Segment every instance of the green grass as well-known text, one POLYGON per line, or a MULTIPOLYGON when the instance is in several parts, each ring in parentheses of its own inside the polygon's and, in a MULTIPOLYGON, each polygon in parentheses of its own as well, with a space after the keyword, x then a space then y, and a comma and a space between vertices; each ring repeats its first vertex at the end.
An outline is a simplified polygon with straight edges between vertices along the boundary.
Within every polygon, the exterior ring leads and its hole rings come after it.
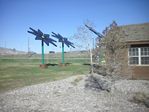
MULTIPOLYGON (((0 58, 0 92, 3 92, 17 88, 23 87, 29 85, 46 82, 62 79, 75 75, 85 74, 89 73, 89 66, 83 65, 83 63, 88 63, 89 61, 89 59, 84 59, 80 58, 74 59, 76 58, 69 58, 65 60, 66 63, 70 63, 70 65, 63 67, 57 66, 59 65, 54 66, 50 66, 46 69, 43 69, 39 68, 39 63, 40 65, 41 61, 40 59, 25 59, 17 58, 19 59, 11 58, 4 59, 0 58)), ((52 63, 59 64, 60 60, 61 59, 50 59, 50 63, 52 63)), ((48 63, 49 63, 49 61, 45 61, 48 63)))

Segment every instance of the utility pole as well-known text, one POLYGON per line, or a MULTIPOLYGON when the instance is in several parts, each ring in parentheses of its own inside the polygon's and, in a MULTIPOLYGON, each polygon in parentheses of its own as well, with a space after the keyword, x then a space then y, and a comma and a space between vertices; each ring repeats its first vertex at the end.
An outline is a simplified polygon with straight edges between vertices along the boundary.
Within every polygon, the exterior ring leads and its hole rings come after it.
POLYGON ((92 49, 90 45, 91 44, 88 44, 89 48, 90 55, 90 59, 91 69, 91 73, 93 76, 93 64, 92 53, 92 49))
POLYGON ((28 38, 28 55, 30 51, 30 48, 29 37, 28 38))
POLYGON ((6 40, 5 43, 4 47, 6 48, 6 40))
POLYGON ((93 40, 93 49, 94 51, 95 41, 94 43, 94 38, 92 38, 93 40))

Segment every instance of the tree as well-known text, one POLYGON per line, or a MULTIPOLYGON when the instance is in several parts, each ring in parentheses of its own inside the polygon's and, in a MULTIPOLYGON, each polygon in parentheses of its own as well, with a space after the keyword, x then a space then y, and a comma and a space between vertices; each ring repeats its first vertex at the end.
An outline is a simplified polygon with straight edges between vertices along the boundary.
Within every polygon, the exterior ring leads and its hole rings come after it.
MULTIPOLYGON (((88 49, 93 47, 92 43, 93 45, 93 40, 92 39, 94 38, 92 32, 91 32, 83 25, 84 26, 80 26, 77 28, 77 32, 74 34, 73 39, 74 37, 77 41, 77 47, 78 47, 84 50, 90 50, 88 49)), ((87 20, 85 23, 86 24, 90 26, 93 26, 93 22, 92 24, 91 22, 87 20)))
POLYGON ((127 60, 124 55, 127 53, 126 50, 127 46, 125 40, 126 35, 124 31, 123 32, 122 27, 117 26, 117 24, 114 20, 113 23, 108 26, 110 27, 107 27, 104 31, 104 39, 100 42, 100 46, 104 47, 105 49, 105 57, 106 63, 107 73, 113 75, 118 75, 122 74, 123 70, 121 70, 127 66, 126 64, 127 60))
MULTIPOLYGON (((90 59, 91 69, 91 73, 93 73, 93 69, 92 66, 93 68, 92 56, 92 52, 93 44, 92 46, 93 42, 93 38, 94 38, 92 33, 84 26, 80 26, 77 30, 77 32, 74 36, 74 37, 77 41, 78 46, 77 44, 77 46, 80 48, 82 48, 87 51, 88 51, 88 52, 90 55, 90 59)), ((84 23, 90 26, 93 26, 93 24, 89 21, 88 20, 84 23)))

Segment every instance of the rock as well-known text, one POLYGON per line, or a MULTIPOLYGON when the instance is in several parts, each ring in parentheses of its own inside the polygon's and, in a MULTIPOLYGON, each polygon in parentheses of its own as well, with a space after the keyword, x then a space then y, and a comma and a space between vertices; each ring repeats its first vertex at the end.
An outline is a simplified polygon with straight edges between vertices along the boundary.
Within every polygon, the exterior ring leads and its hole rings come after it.
MULTIPOLYGON (((109 77, 114 81, 122 79, 126 79, 125 77, 123 78, 123 76, 119 74, 117 74, 116 70, 115 72, 113 68, 113 70, 109 72, 109 71, 106 67, 102 65, 94 64, 93 67, 93 72, 99 75, 109 77)), ((120 73, 120 72, 119 71, 119 73, 120 73)))
MULTIPOLYGON (((127 89, 122 89, 123 91, 121 92, 116 89, 115 88, 112 94, 112 88, 110 92, 110 93, 103 91, 101 92, 89 90, 84 89, 84 87, 86 76, 80 76, 84 79, 80 80, 78 80, 78 76, 74 76, 69 78, 57 81, 52 82, 48 82, 41 84, 34 85, 21 88, 15 90, 0 94, 0 112, 31 112, 35 111, 42 112, 149 112, 147 108, 143 105, 139 105, 135 103, 128 101, 127 96, 127 95, 123 96, 125 90, 130 90, 126 88, 127 89), (76 86, 72 86, 71 82, 76 81, 78 82, 76 86)), ((147 93, 149 92, 148 86, 148 82, 143 80, 140 84, 139 82, 141 81, 136 81, 132 80, 130 86, 130 82, 126 81, 118 81, 116 85, 121 88, 130 87, 133 89, 136 86, 138 86, 137 92, 139 89, 139 91, 147 93), (147 87, 143 89, 142 86, 143 86, 147 87)), ((106 83, 111 81, 110 78, 105 77, 95 74, 93 75, 94 79, 96 77, 107 81, 106 83)), ((86 78, 89 80, 89 79, 94 81, 93 78, 88 78, 92 76, 90 76, 86 78)), ((111 86, 109 83, 109 87, 111 86)), ((131 91, 129 94, 132 93, 131 91)), ((112 85, 114 85, 113 82, 112 85)))
POLYGON ((86 80, 85 87, 88 88, 89 88, 101 91, 101 90, 105 90, 109 92, 111 88, 111 83, 110 79, 106 79, 106 78, 100 75, 94 74, 95 75, 90 75, 86 80))
POLYGON ((94 64, 93 67, 93 72, 99 74, 103 76, 106 76, 107 75, 106 71, 106 68, 103 66, 96 64, 94 64))

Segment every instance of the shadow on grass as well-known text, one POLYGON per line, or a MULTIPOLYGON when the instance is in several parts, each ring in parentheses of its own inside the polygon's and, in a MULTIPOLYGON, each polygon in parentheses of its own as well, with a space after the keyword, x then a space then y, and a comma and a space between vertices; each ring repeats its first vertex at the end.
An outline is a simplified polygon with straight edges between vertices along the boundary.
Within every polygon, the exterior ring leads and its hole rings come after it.
POLYGON ((92 65, 89 63, 83 63, 83 65, 90 66, 92 65))
POLYGON ((73 63, 66 63, 62 64, 62 63, 57 64, 53 64, 49 63, 45 65, 50 66, 59 66, 63 65, 68 66, 66 65, 71 65, 73 63))
POLYGON ((49 63, 45 65, 49 66, 58 66, 58 64, 54 64, 49 63))

